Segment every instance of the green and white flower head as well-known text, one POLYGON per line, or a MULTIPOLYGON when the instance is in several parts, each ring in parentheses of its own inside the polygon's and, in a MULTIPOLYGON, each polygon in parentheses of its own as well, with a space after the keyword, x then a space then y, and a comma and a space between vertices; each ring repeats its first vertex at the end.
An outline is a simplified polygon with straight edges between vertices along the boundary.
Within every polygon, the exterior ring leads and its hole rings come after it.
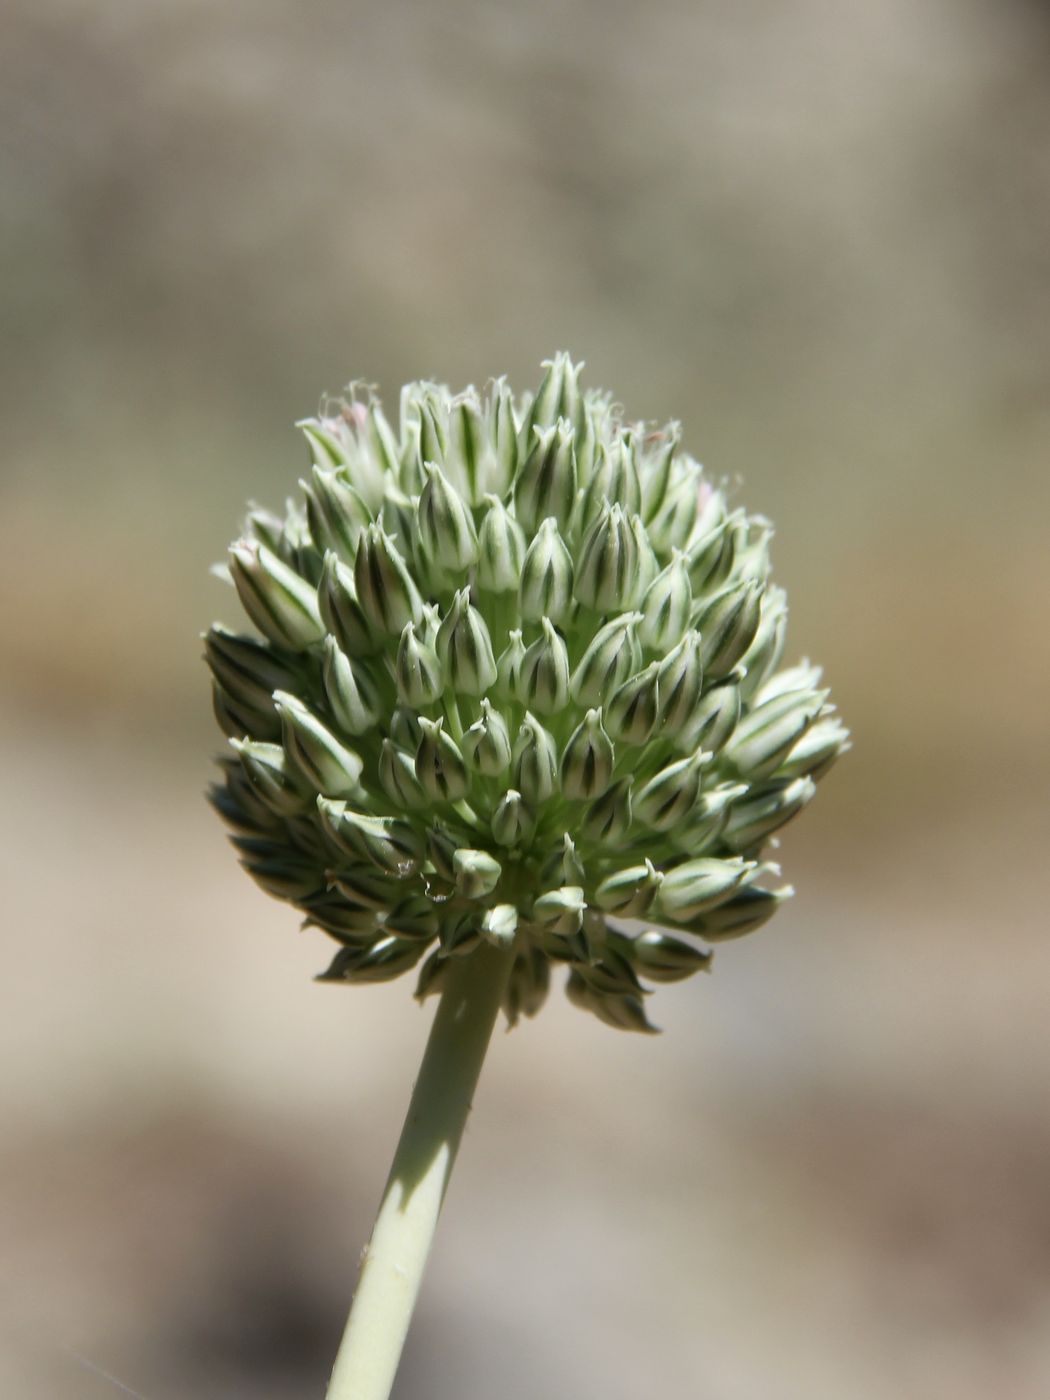
POLYGON ((342 945, 325 978, 356 983, 384 980, 419 966, 418 996, 440 990, 448 965, 486 942, 516 950, 504 1007, 511 1021, 542 1006, 553 967, 565 966, 570 999, 615 1027, 646 1030, 645 984, 678 980, 710 965, 710 945, 761 926, 790 892, 765 856, 779 829, 805 806, 849 738, 811 664, 781 669, 786 613, 784 593, 769 582, 769 522, 729 508, 723 491, 681 447, 677 424, 657 430, 626 422, 607 394, 580 386, 580 366, 557 354, 534 394, 515 399, 504 382, 457 394, 429 382, 405 387, 396 429, 372 392, 355 393, 302 425, 313 459, 300 504, 290 502, 283 519, 254 509, 229 555, 229 575, 259 639, 214 625, 204 639, 219 723, 232 745, 212 797, 250 874, 342 945))

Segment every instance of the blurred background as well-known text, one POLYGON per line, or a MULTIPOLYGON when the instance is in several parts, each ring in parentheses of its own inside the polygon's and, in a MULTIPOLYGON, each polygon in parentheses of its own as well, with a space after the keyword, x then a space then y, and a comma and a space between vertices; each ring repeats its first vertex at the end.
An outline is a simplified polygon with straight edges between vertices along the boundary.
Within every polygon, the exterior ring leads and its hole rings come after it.
POLYGON ((1050 1393, 1050 942, 1037 908, 1047 856, 1050 365, 1050 11, 1036 0, 796 0, 792 5, 571 0, 533 4, 12 0, 0 20, 0 871, 5 899, 0 1029, 0 1389, 20 1400, 104 1400, 125 1386, 149 1400, 299 1400, 322 1393, 428 1024, 406 981, 367 990, 312 985, 331 949, 245 880, 201 796, 218 746, 197 634, 215 617, 239 621, 233 597, 207 572, 236 531, 246 497, 279 506, 306 462, 292 423, 353 377, 377 381, 392 406, 405 378, 536 383, 542 357, 566 347, 639 418, 682 418, 688 447, 778 526, 776 570, 793 603, 789 653, 821 659, 856 745, 782 849, 798 897, 765 932, 719 951, 715 976, 658 991, 654 1040, 613 1033, 554 997, 539 1021, 495 1039, 395 1395, 400 1398, 650 1396, 712 1400, 1041 1400, 1050 1393))

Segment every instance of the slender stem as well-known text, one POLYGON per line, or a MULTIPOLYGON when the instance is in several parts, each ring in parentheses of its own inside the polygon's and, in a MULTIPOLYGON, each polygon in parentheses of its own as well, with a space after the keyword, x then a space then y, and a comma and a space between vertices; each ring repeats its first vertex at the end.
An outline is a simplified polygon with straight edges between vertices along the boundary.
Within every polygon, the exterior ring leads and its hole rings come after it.
POLYGON ((430 1034, 370 1243, 366 1249, 356 1292, 327 1393, 328 1400, 388 1400, 448 1182, 511 969, 513 950, 483 945, 467 956, 451 959, 447 980, 430 1034))

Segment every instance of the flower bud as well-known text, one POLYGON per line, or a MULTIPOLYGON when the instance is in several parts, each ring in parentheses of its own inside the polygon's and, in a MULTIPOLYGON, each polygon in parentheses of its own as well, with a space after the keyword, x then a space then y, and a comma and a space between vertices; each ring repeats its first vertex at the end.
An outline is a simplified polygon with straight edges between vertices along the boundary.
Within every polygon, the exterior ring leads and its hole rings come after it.
POLYGON ((500 497, 509 489, 518 463, 518 425, 516 420, 513 394, 504 379, 500 378, 492 382, 489 406, 487 437, 494 449, 496 475, 488 489, 500 497))
POLYGON ((562 794, 568 799, 583 800, 597 797, 607 789, 612 777, 614 762, 613 745, 602 724, 600 709, 590 709, 569 738, 562 756, 561 769, 562 794))
POLYGON ((487 495, 485 499, 488 509, 482 522, 478 539, 477 585, 487 592, 502 593, 516 591, 519 586, 526 549, 524 532, 515 518, 497 496, 487 495))
POLYGON ((763 596, 759 626, 752 644, 741 660, 745 675, 740 687, 743 697, 750 700, 779 663, 785 642, 787 613, 785 591, 776 587, 767 587, 763 596))
POLYGON ((216 680, 230 699, 252 710, 273 716, 272 694, 275 689, 286 689, 297 684, 299 677, 296 669, 281 659, 270 646, 251 637, 237 635, 216 622, 204 636, 205 658, 216 680))
POLYGON ((399 706, 394 709, 390 717, 389 737, 394 744, 412 755, 418 747, 422 734, 418 714, 415 708, 399 706))
POLYGON ((511 746, 506 724, 501 714, 493 708, 486 698, 481 701, 482 716, 467 729, 460 744, 466 763, 473 769, 486 777, 498 777, 508 769, 511 759, 511 746))
MULTIPOLYGON (((238 759, 220 758, 219 762, 224 774, 224 784, 210 784, 207 794, 208 800, 235 833, 252 836, 268 836, 283 830, 283 821, 255 792, 244 767, 238 759)), ((270 746, 277 748, 283 759, 283 751, 277 746, 270 746)))
POLYGON ((354 581, 357 598, 365 618, 377 632, 398 636, 409 621, 420 623, 422 616, 422 601, 405 562, 391 539, 380 526, 373 524, 361 535, 354 565, 354 581))
POLYGON ((426 834, 426 842, 427 856, 439 877, 453 883, 456 875, 455 858, 459 845, 455 838, 441 825, 436 823, 428 827, 426 834))
POLYGON ((232 842, 241 854, 241 865, 265 892, 276 898, 290 900, 305 899, 323 890, 325 881, 323 872, 314 860, 290 850, 286 844, 258 838, 238 837, 232 842))
POLYGON ((682 940, 655 930, 647 930, 631 940, 628 956, 638 974, 654 982, 671 983, 683 980, 702 970, 708 970, 713 956, 709 950, 698 949, 682 940))
POLYGON ((780 780, 754 792, 745 800, 734 805, 724 829, 724 838, 731 851, 745 851, 763 842, 775 831, 787 823, 815 795, 816 785, 809 777, 780 780))
POLYGON ((778 695, 801 690, 818 690, 822 674, 822 668, 811 664, 806 660, 798 665, 781 670, 764 682, 754 697, 754 708, 764 704, 778 695))
POLYGON ((619 917, 640 917, 645 915, 651 908, 665 878, 662 872, 658 871, 650 860, 646 859, 644 864, 629 867, 610 876, 600 883, 594 894, 593 903, 604 912, 619 917))
POLYGON ((451 406, 449 423, 450 435, 450 447, 448 461, 459 465, 462 480, 456 482, 456 488, 469 506, 478 505, 484 492, 499 488, 499 473, 495 463, 492 446, 488 438, 480 400, 474 390, 470 389, 456 397, 451 406))
POLYGON ((692 593, 684 554, 675 548, 671 563, 657 576, 649 587, 641 604, 642 619, 638 628, 638 636, 642 645, 653 651, 664 653, 680 641, 688 624, 692 606, 692 593))
POLYGON ((395 907, 404 892, 398 882, 380 873, 373 864, 361 862, 344 866, 328 872, 329 887, 337 890, 346 899, 359 907, 382 911, 395 907))
POLYGON ((623 434, 607 447, 601 447, 583 499, 582 519, 585 526, 598 516, 606 502, 618 502, 629 516, 636 513, 641 509, 641 489, 630 434, 623 434))
POLYGON ((250 735, 265 740, 277 738, 280 732, 280 722, 271 704, 269 711, 255 710, 250 706, 232 698, 217 681, 212 683, 213 712, 221 731, 230 739, 242 739, 250 735))
POLYGON ((443 693, 444 679, 441 663, 434 648, 418 636, 416 625, 409 621, 402 632, 398 648, 395 666, 398 699, 402 705, 412 707, 424 707, 432 703, 443 693))
POLYGON ((436 646, 449 683, 456 692, 468 695, 481 695, 496 683, 497 669, 487 626, 479 611, 469 603, 469 588, 463 588, 456 593, 452 604, 438 631, 436 646))
POLYGON ((322 826, 339 850, 352 858, 369 860, 385 874, 398 879, 407 878, 418 871, 423 856, 423 842, 417 831, 403 819, 373 817, 347 807, 346 803, 320 797, 317 804, 322 826))
POLYGON ((310 534, 315 545, 323 553, 331 549, 347 559, 353 558, 361 532, 371 523, 371 513, 361 497, 348 480, 344 470, 320 467, 315 465, 312 470, 310 482, 299 481, 304 494, 310 534))
POLYGON ((378 644, 376 635, 370 627, 358 602, 351 570, 341 562, 336 554, 330 551, 325 555, 317 592, 320 614, 327 629, 336 639, 342 650, 350 656, 363 657, 375 652, 378 644))
POLYGON ((736 727, 741 711, 741 698, 739 688, 735 683, 725 683, 714 686, 701 698, 684 727, 675 735, 670 736, 679 750, 694 750, 701 747, 710 752, 718 752, 736 727))
POLYGON ((759 927, 769 919, 784 900, 792 896, 794 892, 790 885, 774 891, 745 886, 724 902, 703 912, 691 925, 692 929, 708 941, 717 943, 741 936, 759 927))
POLYGON ((659 831, 667 831, 686 819, 696 804, 699 794, 702 767, 709 755, 697 753, 692 756, 675 762, 665 767, 636 791, 633 801, 634 819, 659 831))
POLYGON ((280 816, 288 816, 305 810, 311 805, 312 795, 306 794, 300 774, 291 763, 283 747, 272 743, 232 739, 231 745, 239 757, 252 790, 270 811, 280 816))
POLYGON ((673 547, 684 548, 691 535, 699 513, 698 466, 691 458, 685 457, 677 471, 673 471, 662 502, 648 522, 647 529, 649 538, 656 549, 668 551, 673 547))
POLYGON ((526 651, 521 629, 512 629, 509 634, 508 644, 497 661, 497 680, 500 694, 507 699, 517 699, 520 692, 521 670, 526 651))
POLYGON ((524 705, 544 715, 555 714, 566 707, 569 697, 569 660, 565 643, 548 618, 542 618, 542 635, 527 648, 522 659, 518 685, 518 697, 524 705))
POLYGON ((366 669, 356 670, 333 636, 325 637, 322 675, 325 697, 339 727, 354 736, 360 736, 374 728, 381 712, 381 705, 375 685, 366 669))
POLYGON ((477 909, 463 911, 463 912, 442 923, 440 934, 442 952, 448 957, 463 957, 473 952, 483 942, 482 920, 477 909))
POLYGON ((774 772, 795 744, 815 720, 823 705, 827 692, 798 691, 786 693, 762 704, 741 719, 723 751, 723 760, 753 782, 774 772))
POLYGON ((614 847, 626 834, 632 822, 632 804, 631 781, 625 778, 614 784, 589 808, 582 821, 582 834, 595 845, 614 847))
POLYGON ((535 531, 542 520, 550 516, 554 517, 561 528, 567 526, 575 503, 577 476, 571 425, 559 420, 556 426, 534 429, 528 453, 515 481, 514 498, 517 517, 526 530, 535 531))
POLYGON ((681 923, 709 910, 724 901, 749 878, 756 869, 755 862, 746 862, 738 858, 723 860, 711 858, 701 858, 684 862, 666 873, 659 891, 657 902, 658 911, 673 922, 681 923))
POLYGON ((378 778, 385 794, 395 805, 407 810, 418 810, 429 805, 429 801, 416 776, 413 757, 386 738, 381 747, 378 768, 378 778))
POLYGON ((437 937, 439 930, 439 922, 431 901, 424 896, 410 894, 391 910, 382 915, 382 927, 388 933, 403 939, 411 939, 421 942, 424 947, 437 937))
POLYGON ((325 890, 299 901, 300 907, 307 915, 303 923, 304 928, 313 925, 321 928, 341 942, 367 946, 374 940, 376 931, 376 911, 351 903, 335 890, 325 890))
POLYGON ((539 877, 539 884, 545 888, 552 888, 564 885, 582 884, 585 878, 584 867, 576 851, 575 842, 566 831, 563 835, 561 848, 554 846, 540 870, 539 877))
POLYGON ((639 594, 638 551, 630 523, 621 506, 606 504, 585 535, 580 551, 579 564, 574 585, 574 593, 579 602, 599 613, 617 612, 633 607, 639 594))
POLYGON ((422 736, 415 760, 415 772, 424 790, 435 800, 454 802, 464 797, 469 788, 469 777, 460 751, 451 737, 444 732, 442 720, 433 721, 420 716, 422 736))
POLYGON ((645 522, 651 520, 663 504, 670 481, 672 464, 680 443, 681 425, 677 422, 670 422, 663 428, 649 435, 643 446, 641 475, 642 479, 642 503, 640 510, 645 522))
POLYGON ((318 981, 343 981, 362 984, 374 983, 392 980, 416 965, 422 955, 424 945, 416 939, 402 939, 392 934, 380 939, 363 951, 351 948, 341 949, 326 972, 318 977, 318 981))
POLYGON ((340 742, 311 710, 295 696, 278 690, 274 695, 274 702, 282 722, 282 742, 288 756, 315 791, 338 797, 358 793, 363 764, 359 756, 340 742))
POLYGON ((574 365, 568 355, 559 351, 551 360, 543 362, 545 373, 535 397, 530 405, 525 424, 524 438, 527 445, 531 442, 531 435, 534 429, 553 426, 562 418, 574 425, 580 412, 581 404, 578 379, 582 364, 574 365))
POLYGON ((644 744, 654 730, 659 714, 659 698, 658 679, 660 664, 654 661, 647 668, 631 677, 616 689, 603 709, 605 728, 613 739, 635 745, 644 744))
POLYGON ((504 794, 494 811, 490 823, 493 837, 497 844, 507 848, 515 847, 531 834, 536 823, 521 793, 512 788, 504 794))
POLYGON ((570 1001, 579 1008, 587 1010, 615 1029, 652 1033, 655 1029, 648 1021, 640 995, 633 993, 604 993, 596 990, 588 984, 583 969, 575 966, 566 983, 566 994, 570 1001))
POLYGON ((622 614, 601 627, 590 642, 572 676, 570 689, 573 699, 582 706, 599 705, 630 676, 641 655, 634 639, 636 623, 642 618, 637 611, 622 614))
POLYGON ((792 746, 778 767, 781 774, 788 775, 804 774, 816 780, 822 777, 841 753, 849 748, 848 731, 837 717, 826 717, 822 714, 792 746))
POLYGON ((542 523, 525 556, 522 568, 519 595, 520 610, 523 618, 529 621, 538 621, 545 616, 556 622, 562 621, 571 605, 573 572, 572 560, 567 547, 560 535, 554 517, 548 517, 542 523))
POLYGON ((505 903, 496 905, 486 910, 481 920, 480 929, 481 936, 492 945, 498 947, 509 947, 513 942, 516 935, 518 923, 518 910, 514 905, 505 903))
POLYGON ((499 882, 502 872, 501 864, 486 852, 464 848, 455 851, 454 866, 456 887, 462 896, 469 899, 480 899, 492 893, 499 882))
POLYGON ((587 902, 583 888, 578 886, 564 886, 557 889, 546 891, 534 901, 530 917, 532 921, 540 927, 562 934, 574 933, 582 927, 587 902))
POLYGON ((749 648, 756 634, 760 618, 762 586, 749 580, 732 586, 714 598, 700 613, 694 623, 702 638, 702 657, 705 672, 712 678, 721 678, 728 674, 749 648))
POLYGON ((657 676, 661 733, 672 740, 693 720, 701 695, 703 679, 702 652, 702 638, 698 632, 691 629, 661 663, 657 676))
POLYGON ((420 969, 414 994, 415 999, 422 1002, 428 997, 443 992, 447 979, 449 960, 442 949, 438 949, 427 958, 420 969))
POLYGON ((425 482, 419 501, 417 516, 422 553, 432 568, 440 574, 461 574, 473 564, 478 554, 478 540, 470 511, 441 468, 426 461, 423 468, 425 482))
POLYGON ((320 640, 324 633, 315 590, 267 547, 252 540, 240 540, 231 547, 229 553, 229 570, 243 606, 254 624, 274 644, 292 651, 302 651, 320 640))
POLYGON ((512 776, 516 788, 530 804, 537 805, 551 796, 556 791, 558 776, 558 756, 554 739, 532 714, 527 712, 518 733, 512 755, 512 776))
POLYGON ((542 1007, 549 991, 550 979, 549 961, 540 949, 527 945, 515 956, 503 1001, 503 1008, 510 1026, 515 1025, 520 1015, 534 1017, 542 1007))

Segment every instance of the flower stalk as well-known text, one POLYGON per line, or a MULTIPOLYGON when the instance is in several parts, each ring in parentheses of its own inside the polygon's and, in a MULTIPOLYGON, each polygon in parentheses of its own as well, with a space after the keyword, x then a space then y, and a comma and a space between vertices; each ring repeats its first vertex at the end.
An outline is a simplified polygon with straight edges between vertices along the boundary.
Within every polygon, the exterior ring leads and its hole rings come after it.
POLYGON ((494 1025, 508 986, 514 948, 483 943, 467 956, 452 958, 371 1238, 364 1255, 357 1288, 328 1389, 327 1400, 388 1400, 442 1205, 494 1025))

